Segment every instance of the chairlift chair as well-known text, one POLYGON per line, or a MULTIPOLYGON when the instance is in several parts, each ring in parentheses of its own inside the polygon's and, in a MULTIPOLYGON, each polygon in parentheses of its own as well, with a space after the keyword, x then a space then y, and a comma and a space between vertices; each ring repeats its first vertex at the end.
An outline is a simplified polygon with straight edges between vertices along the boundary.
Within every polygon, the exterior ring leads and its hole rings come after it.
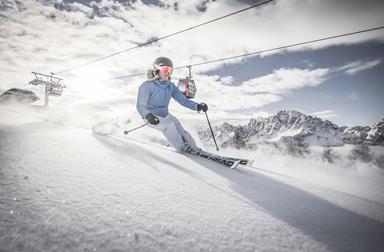
POLYGON ((179 81, 177 87, 188 99, 190 99, 194 98, 197 90, 195 83, 196 82, 192 79, 191 70, 191 66, 189 66, 189 76, 188 76, 185 78, 183 78, 179 79, 179 81))
POLYGON ((61 96, 61 95, 63 91, 63 86, 59 83, 51 83, 51 85, 49 91, 49 95, 56 96, 61 96))
POLYGON ((29 84, 34 85, 44 85, 46 86, 46 90, 49 95, 56 96, 61 96, 64 87, 61 83, 62 79, 57 77, 54 77, 52 72, 50 76, 45 74, 40 73, 32 72, 35 76, 35 79, 29 82, 29 84))

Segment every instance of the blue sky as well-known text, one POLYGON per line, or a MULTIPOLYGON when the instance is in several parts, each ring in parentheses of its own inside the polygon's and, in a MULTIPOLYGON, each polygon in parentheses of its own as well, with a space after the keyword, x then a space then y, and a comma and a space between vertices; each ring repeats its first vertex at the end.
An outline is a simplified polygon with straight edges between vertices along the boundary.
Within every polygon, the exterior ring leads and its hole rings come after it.
POLYGON ((273 113, 279 110, 290 109, 295 109, 310 114, 316 111, 327 111, 324 117, 340 125, 348 125, 346 126, 373 124, 381 118, 384 118, 384 101, 383 97, 384 91, 384 65, 381 58, 384 57, 384 44, 379 42, 372 41, 359 44, 332 46, 317 50, 301 52, 293 52, 285 53, 263 57, 253 57, 240 64, 227 66, 223 66, 218 70, 206 72, 209 74, 217 74, 222 76, 229 75, 234 77, 234 83, 241 83, 249 79, 265 75, 271 72, 275 69, 284 68, 305 68, 310 69, 319 68, 336 67, 345 63, 345 62, 370 61, 378 60, 380 63, 368 69, 349 75, 343 72, 335 73, 320 85, 315 87, 306 87, 294 91, 285 97, 280 101, 263 106, 262 110, 266 112, 273 113))
MULTIPOLYGON (((239 58, 193 68, 193 72, 198 88, 196 101, 208 103, 211 115, 220 118, 248 118, 272 114, 280 110, 294 109, 330 120, 340 125, 370 125, 384 117, 382 111, 384 44, 384 30, 335 39, 247 58, 239 58)), ((218 0, 214 1, 196 0, 116 1, 99 0, 95 1, 55 0, 2 0, 0 4, 0 90, 16 87, 31 89, 41 94, 42 88, 31 87, 28 83, 33 77, 31 71, 47 73, 60 71, 131 47, 157 37, 161 37, 244 8, 258 1, 242 0, 218 0)), ((102 61, 62 73, 59 77, 64 79, 66 88, 62 97, 52 99, 52 105, 94 107, 105 112, 115 113, 117 107, 128 117, 138 116, 135 106, 137 90, 146 77, 117 80, 108 80, 113 77, 144 72, 151 67, 152 61, 159 56, 168 56, 179 66, 227 57, 380 26, 384 25, 384 1, 332 0, 277 0, 271 3, 161 41, 102 61)), ((170 111, 178 117, 190 117, 192 112, 172 102, 170 111)), ((176 70, 173 77, 175 82, 186 74, 187 69, 176 70)))

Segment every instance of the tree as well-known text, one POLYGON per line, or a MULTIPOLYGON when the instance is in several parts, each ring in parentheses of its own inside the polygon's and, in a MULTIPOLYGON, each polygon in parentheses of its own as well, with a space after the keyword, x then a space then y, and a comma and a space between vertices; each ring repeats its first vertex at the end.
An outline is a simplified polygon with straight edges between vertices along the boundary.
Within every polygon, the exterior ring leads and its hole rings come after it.
POLYGON ((287 147, 286 149, 288 154, 292 155, 292 156, 304 158, 306 155, 310 154, 309 144, 305 142, 305 140, 303 136, 298 136, 300 137, 292 138, 291 138, 287 145, 287 147))
POLYGON ((246 144, 246 142, 242 137, 240 133, 240 132, 235 130, 234 133, 233 142, 236 149, 244 148, 246 144))
POLYGON ((365 143, 361 143, 357 145, 352 149, 350 154, 348 158, 353 161, 359 160, 360 161, 367 163, 372 161, 373 160, 373 156, 371 152, 370 147, 365 143))
POLYGON ((338 154, 334 149, 329 146, 331 145, 326 145, 324 151, 322 153, 322 157, 323 161, 325 161, 329 163, 334 163, 337 158, 338 160, 340 156, 338 154))
POLYGON ((296 156, 296 150, 293 139, 292 137, 288 142, 286 146, 286 150, 289 155, 296 156))
POLYGON ((304 136, 303 138, 302 136, 297 138, 297 143, 298 153, 300 157, 305 157, 305 156, 310 154, 309 144, 305 142, 304 136))
POLYGON ((377 156, 374 161, 375 165, 380 168, 384 169, 384 155, 382 154, 378 156, 377 156))

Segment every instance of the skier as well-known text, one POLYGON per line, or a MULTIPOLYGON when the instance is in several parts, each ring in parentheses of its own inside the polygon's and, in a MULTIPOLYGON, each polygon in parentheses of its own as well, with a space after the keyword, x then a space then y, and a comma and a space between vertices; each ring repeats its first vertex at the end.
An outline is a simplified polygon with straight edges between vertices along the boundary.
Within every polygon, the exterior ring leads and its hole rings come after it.
POLYGON ((168 107, 171 97, 183 106, 199 112, 201 111, 205 112, 208 110, 208 106, 204 103, 197 103, 187 98, 175 85, 175 84, 169 80, 173 70, 173 64, 171 60, 165 57, 160 57, 155 59, 153 65, 152 78, 144 82, 139 89, 137 101, 137 109, 141 116, 149 122, 149 126, 157 130, 161 131, 169 143, 171 145, 178 151, 183 151, 183 148, 189 147, 197 149, 196 143, 192 136, 183 128, 178 119, 169 113, 168 107))

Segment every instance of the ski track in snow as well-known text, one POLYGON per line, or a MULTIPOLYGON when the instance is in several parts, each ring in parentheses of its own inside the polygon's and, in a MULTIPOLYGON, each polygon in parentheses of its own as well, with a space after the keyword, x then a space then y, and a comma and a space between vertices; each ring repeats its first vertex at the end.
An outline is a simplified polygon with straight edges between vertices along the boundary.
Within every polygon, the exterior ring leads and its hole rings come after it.
POLYGON ((232 170, 206 160, 182 155, 163 146, 121 137, 96 136, 89 130, 47 122, 35 117, 22 116, 3 109, 0 114, 0 251, 381 251, 384 245, 384 210, 383 205, 337 190, 268 171, 268 167, 259 167, 265 171, 248 168, 232 170))

